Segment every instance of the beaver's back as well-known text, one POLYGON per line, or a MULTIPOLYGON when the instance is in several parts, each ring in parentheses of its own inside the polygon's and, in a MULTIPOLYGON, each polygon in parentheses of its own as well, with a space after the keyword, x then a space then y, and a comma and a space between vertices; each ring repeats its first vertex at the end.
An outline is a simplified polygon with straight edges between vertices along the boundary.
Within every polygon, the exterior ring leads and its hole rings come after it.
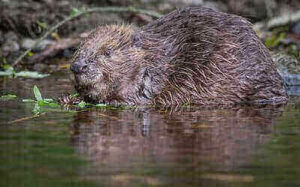
POLYGON ((251 25, 248 21, 241 17, 229 14, 218 12, 208 8, 198 7, 193 8, 185 8, 174 11, 167 15, 142 28, 141 32, 137 35, 135 41, 137 46, 143 48, 147 51, 151 51, 153 56, 149 57, 155 65, 155 68, 148 70, 155 72, 157 68, 165 69, 167 74, 162 81, 164 85, 160 92, 155 95, 154 102, 165 105, 183 104, 183 103, 219 105, 246 102, 273 103, 278 103, 285 102, 287 98, 286 90, 283 82, 267 50, 251 27, 251 25))

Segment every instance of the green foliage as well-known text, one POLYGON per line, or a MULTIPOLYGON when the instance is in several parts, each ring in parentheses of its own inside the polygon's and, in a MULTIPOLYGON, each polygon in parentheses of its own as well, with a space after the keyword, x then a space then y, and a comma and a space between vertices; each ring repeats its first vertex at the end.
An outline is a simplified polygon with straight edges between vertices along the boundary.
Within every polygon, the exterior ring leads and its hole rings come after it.
POLYGON ((40 113, 40 107, 38 102, 36 102, 32 111, 34 115, 39 115, 40 113))
POLYGON ((299 59, 300 57, 300 51, 298 50, 296 45, 291 45, 289 48, 289 49, 288 53, 293 56, 294 56, 299 59))
POLYGON ((5 57, 2 57, 2 63, 0 65, 1 69, 3 65, 7 64, 7 61, 5 57))
POLYGON ((107 107, 107 105, 105 104, 99 103, 94 106, 99 107, 101 108, 102 107, 107 107))
POLYGON ((0 71, 0 76, 4 76, 17 77, 34 78, 43 78, 49 76, 49 74, 41 74, 37 72, 31 71, 25 71, 15 72, 15 70, 9 65, 4 65, 3 68, 5 71, 0 71))
POLYGON ((36 101, 32 99, 31 99, 23 99, 22 102, 27 103, 31 103, 36 101))
POLYGON ((7 65, 5 69, 4 67, 5 71, 0 71, 0 76, 14 76, 15 72, 13 68, 8 66, 7 65))
POLYGON ((2 57, 2 59, 0 65, 0 69, 7 70, 12 67, 11 66, 11 65, 7 63, 7 61, 5 57, 2 57))
POLYGON ((273 29, 272 32, 272 36, 266 39, 265 41, 265 45, 270 48, 275 48, 280 46, 279 50, 283 50, 289 54, 299 59, 300 58, 300 54, 299 49, 296 44, 291 44, 287 46, 281 46, 281 41, 288 37, 287 36, 286 33, 288 33, 290 29, 290 27, 289 25, 285 25, 285 26, 278 27, 273 29))
POLYGON ((285 32, 281 32, 279 35, 275 34, 270 38, 267 38, 265 42, 265 44, 267 47, 272 48, 279 46, 280 43, 282 39, 283 40, 286 36, 285 32))
MULTIPOLYGON (((52 99, 48 98, 43 98, 41 93, 39 89, 36 85, 34 85, 33 90, 33 92, 35 99, 23 99, 22 102, 27 103, 34 103, 34 107, 32 111, 34 115, 38 115, 41 114, 41 111, 43 107, 47 107, 56 108, 60 107, 60 105, 52 99)), ((81 102, 74 106, 81 109, 83 109, 89 107, 94 107, 114 110, 119 109, 121 110, 126 109, 130 109, 133 107, 129 106, 122 106, 116 107, 109 105, 104 104, 102 103, 96 104, 86 103, 86 102, 82 100, 81 102)), ((74 97, 78 97, 80 95, 77 93, 70 96, 74 97)), ((54 109, 50 110, 53 111, 53 110, 54 109)), ((72 112, 72 111, 73 110, 69 111, 72 112)))
POLYGON ((33 88, 34 95, 37 101, 42 101, 43 100, 40 92, 37 86, 35 84, 33 88))
POLYGON ((13 99, 17 98, 17 96, 12 94, 8 94, 6 95, 0 96, 0 100, 3 101, 13 100, 13 99))
POLYGON ((15 77, 19 77, 34 78, 43 78, 49 76, 49 74, 41 74, 37 72, 29 71, 21 71, 16 73, 15 72, 15 77))
POLYGON ((36 22, 38 25, 39 26, 44 29, 47 29, 48 28, 48 24, 45 22, 40 21, 36 21, 36 22))
POLYGON ((86 102, 82 101, 78 104, 79 109, 80 108, 85 108, 87 104, 86 102))
POLYGON ((47 98, 43 99, 42 95, 39 89, 36 85, 34 85, 33 89, 34 97, 35 95, 35 100, 31 99, 23 99, 22 101, 26 103, 30 103, 31 102, 35 103, 33 110, 32 110, 34 115, 39 115, 41 112, 41 107, 47 106, 50 107, 55 108, 59 107, 59 104, 58 104, 52 99, 47 98))
POLYGON ((82 11, 76 8, 72 8, 71 15, 71 16, 75 16, 81 14, 82 12, 82 11))
POLYGON ((79 97, 79 93, 75 93, 71 95, 73 96, 71 97, 79 97))
POLYGON ((28 52, 28 56, 31 57, 35 54, 32 52, 28 52))
MULTIPOLYGON (((36 21, 37 26, 38 25, 37 29, 38 27, 38 31, 40 34, 43 30, 48 29, 48 24, 46 22, 40 21, 36 21)), ((28 53, 28 56, 32 56, 33 55, 30 55, 34 53, 29 54, 31 53, 28 53)))

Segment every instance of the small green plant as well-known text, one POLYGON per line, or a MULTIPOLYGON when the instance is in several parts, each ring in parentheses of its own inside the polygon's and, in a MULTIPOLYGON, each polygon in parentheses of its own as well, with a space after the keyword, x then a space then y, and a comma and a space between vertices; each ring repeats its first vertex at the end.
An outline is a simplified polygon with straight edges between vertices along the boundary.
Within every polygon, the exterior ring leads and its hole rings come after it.
POLYGON ((33 114, 35 115, 39 115, 41 111, 41 108, 42 106, 57 107, 60 105, 56 103, 53 99, 49 99, 47 98, 43 99, 41 93, 36 85, 33 87, 33 91, 35 98, 35 100, 31 99, 24 99, 21 101, 26 102, 34 102, 35 104, 33 110, 33 114))
POLYGON ((72 8, 71 12, 71 16, 76 16, 82 13, 82 11, 76 8, 72 8))
MULTIPOLYGON (((26 103, 34 103, 33 113, 35 116, 41 114, 41 111, 42 107, 47 107, 56 108, 60 106, 60 104, 59 104, 52 99, 47 98, 43 98, 41 93, 37 86, 36 85, 33 87, 33 91, 35 99, 23 99, 22 101, 26 103)), ((100 103, 98 104, 94 104, 88 103, 82 100, 77 104, 74 106, 82 109, 89 107, 94 107, 98 108, 111 109, 111 110, 116 109, 121 109, 119 110, 126 109, 130 109, 133 107, 129 106, 123 106, 115 107, 113 106, 100 103)), ((78 94, 73 94, 72 97, 78 97, 78 94)), ((52 111, 53 111, 53 109, 49 110, 52 111)))
POLYGON ((83 101, 82 100, 79 104, 78 102, 78 107, 81 108, 85 108, 87 105, 87 103, 83 101))
POLYGON ((291 45, 289 48, 288 53, 293 56, 299 59, 300 57, 300 52, 297 47, 296 45, 291 45))
POLYGON ((267 47, 273 48, 279 46, 280 42, 286 37, 286 34, 283 32, 282 32, 278 35, 279 34, 275 34, 271 37, 266 39, 265 44, 267 47))
POLYGON ((49 28, 48 27, 48 24, 45 22, 41 21, 37 20, 39 21, 36 21, 37 25, 42 28, 45 29, 49 28))
POLYGON ((11 66, 11 65, 7 63, 7 61, 5 57, 2 57, 0 65, 0 69, 6 70, 10 68, 11 66))

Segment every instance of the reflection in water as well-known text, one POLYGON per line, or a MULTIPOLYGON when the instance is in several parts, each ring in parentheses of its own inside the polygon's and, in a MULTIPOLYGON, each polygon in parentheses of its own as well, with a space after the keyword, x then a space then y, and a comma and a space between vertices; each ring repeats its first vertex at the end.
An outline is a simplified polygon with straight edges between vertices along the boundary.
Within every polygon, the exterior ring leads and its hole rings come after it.
POLYGON ((62 93, 71 92, 73 87, 66 74, 47 77, 41 80, 0 78, 0 91, 1 95, 10 93, 18 96, 16 100, 0 102, 0 186, 131 186, 151 186, 156 185, 188 186, 263 186, 281 187, 286 186, 299 186, 300 163, 299 159, 300 153, 300 96, 292 96, 289 105, 284 107, 283 115, 280 108, 253 108, 247 107, 221 110, 187 109, 172 113, 150 109, 122 110, 92 110, 75 113, 59 112, 48 112, 44 115, 37 118, 32 118, 12 124, 7 124, 7 122, 26 117, 32 116, 33 103, 22 103, 20 99, 33 98, 32 87, 37 84, 44 98, 55 98, 62 93))
POLYGON ((94 111, 79 112, 76 117, 71 131, 72 142, 76 151, 89 159, 91 163, 89 174, 95 177, 106 172, 110 173, 119 172, 134 172, 134 168, 143 168, 144 171, 150 168, 161 168, 172 171, 172 169, 185 168, 194 171, 200 171, 200 172, 212 170, 219 172, 233 171, 249 161, 252 152, 253 154, 256 148, 270 139, 270 135, 273 131, 273 126, 276 119, 281 113, 281 109, 271 108, 248 108, 250 107, 227 110, 187 110, 168 114, 165 112, 159 112, 152 109, 148 109, 116 111, 94 111))

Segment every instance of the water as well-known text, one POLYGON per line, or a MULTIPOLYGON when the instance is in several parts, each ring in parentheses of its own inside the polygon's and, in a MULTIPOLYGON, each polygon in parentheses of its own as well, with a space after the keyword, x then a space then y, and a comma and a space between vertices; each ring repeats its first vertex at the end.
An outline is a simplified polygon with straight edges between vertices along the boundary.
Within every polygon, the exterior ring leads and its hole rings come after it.
POLYGON ((280 107, 265 107, 261 108, 247 107, 228 109, 201 109, 185 108, 175 111, 148 109, 143 108, 139 109, 114 110, 102 109, 90 109, 76 112, 60 111, 49 111, 37 118, 32 118, 33 104, 20 102, 24 98, 33 98, 32 89, 33 85, 38 85, 44 97, 54 98, 65 92, 72 92, 72 84, 65 72, 39 80, 0 78, 0 95, 9 93, 18 95, 17 100, 5 101, 0 101, 0 186, 174 186, 273 186, 300 186, 300 113, 299 96, 294 96, 289 105, 280 107))

